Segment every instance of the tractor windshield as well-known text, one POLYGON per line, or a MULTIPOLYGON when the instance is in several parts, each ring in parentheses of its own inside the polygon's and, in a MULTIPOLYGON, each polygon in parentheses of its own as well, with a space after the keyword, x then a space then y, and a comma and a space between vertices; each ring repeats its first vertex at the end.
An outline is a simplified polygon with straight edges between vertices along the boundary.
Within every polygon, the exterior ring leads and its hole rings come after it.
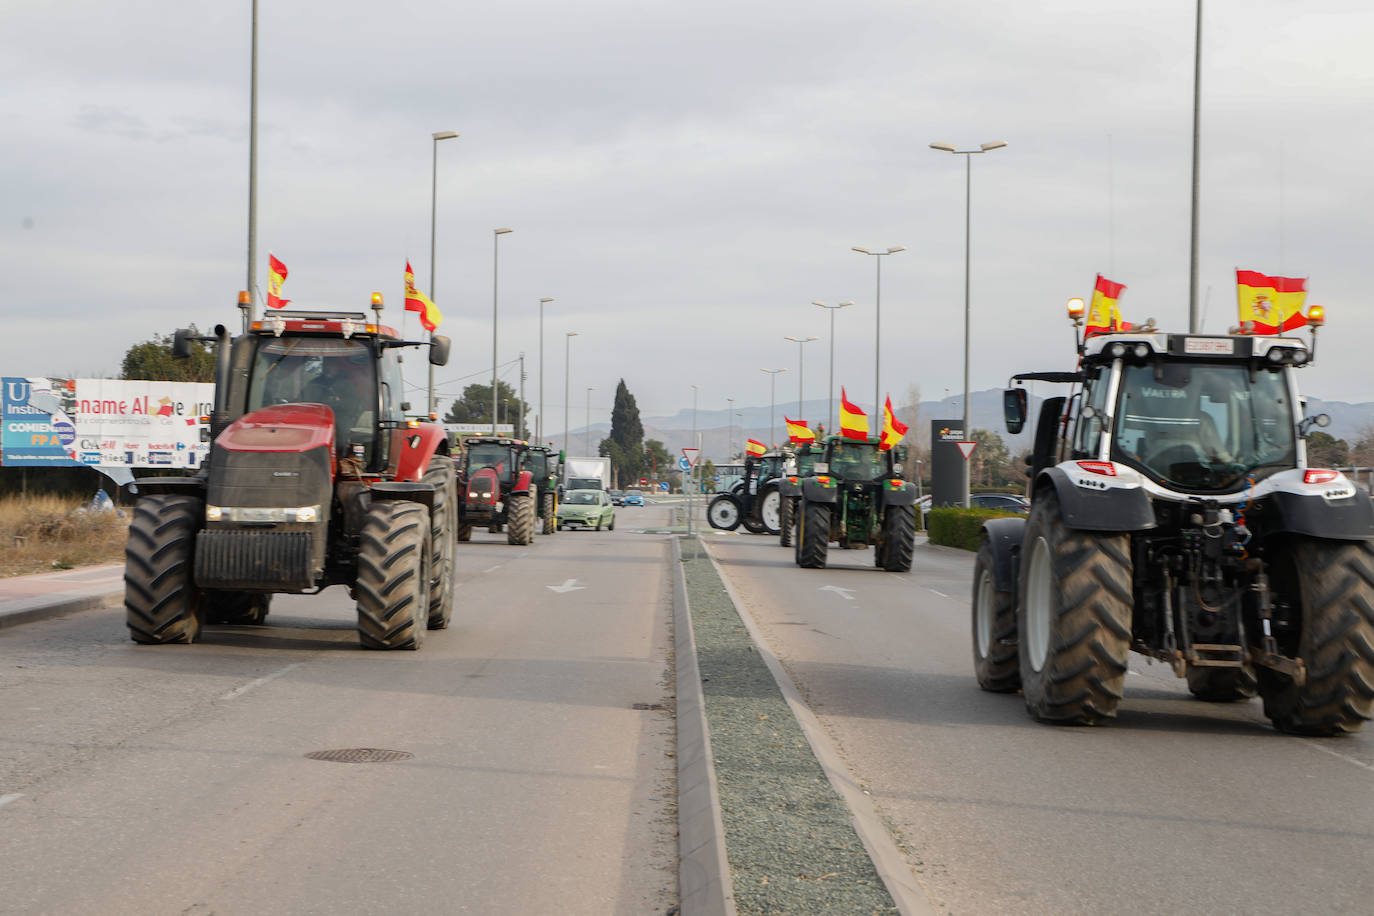
POLYGON ((494 443, 469 445, 467 463, 469 475, 483 468, 493 468, 502 482, 509 483, 512 479, 512 456, 510 447, 494 443))
POLYGON ((375 437, 376 413, 379 403, 376 360, 365 342, 358 339, 282 337, 260 339, 252 364, 247 409, 251 411, 270 405, 293 403, 321 403, 331 408, 335 416, 336 440, 341 453, 353 444, 369 449, 375 437))
POLYGON ((530 471, 533 478, 537 481, 541 481, 549 476, 548 463, 548 455, 541 451, 528 451, 525 457, 525 467, 530 471))
POLYGON ((1186 490, 1234 490, 1244 485, 1247 478, 1261 477, 1296 464, 1295 430, 1289 392, 1281 370, 1253 370, 1245 364, 1164 362, 1123 367, 1112 457, 1135 467, 1164 484, 1186 490))
POLYGON ((832 447, 830 466, 831 472, 845 480, 860 481, 873 481, 885 475, 885 462, 877 444, 872 443, 835 441, 832 447))

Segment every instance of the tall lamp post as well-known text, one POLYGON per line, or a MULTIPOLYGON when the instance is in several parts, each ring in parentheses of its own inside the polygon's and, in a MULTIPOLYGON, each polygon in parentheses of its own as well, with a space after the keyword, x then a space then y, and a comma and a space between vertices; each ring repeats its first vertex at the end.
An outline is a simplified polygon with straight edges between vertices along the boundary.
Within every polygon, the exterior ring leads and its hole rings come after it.
POLYGON ((834 427, 833 380, 834 356, 835 328, 835 312, 841 309, 852 306, 854 302, 846 300, 833 306, 821 301, 812 301, 813 305, 826 309, 830 316, 830 358, 828 392, 827 432, 833 431, 834 427))
POLYGON ((787 371, 786 368, 760 368, 762 372, 769 374, 770 378, 770 424, 769 445, 770 449, 776 442, 775 428, 775 387, 777 374, 787 371))
POLYGON ((497 350, 498 334, 498 290, 499 240, 501 235, 510 233, 514 230, 510 228, 498 228, 493 230, 494 234, 493 265, 493 283, 492 376, 492 405, 493 409, 492 432, 493 437, 497 434, 498 376, 497 350))
MULTIPOLYGON (((951 144, 931 143, 929 148, 964 156, 966 165, 966 214, 964 292, 964 360, 963 433, 966 439, 971 439, 969 400, 970 374, 970 304, 969 296, 970 284, 971 188, 971 155, 984 153, 1007 146, 1004 141, 994 141, 981 144, 979 149, 960 150, 951 144)), ((962 505, 966 508, 970 507, 970 485, 969 466, 967 458, 963 463, 962 505)))
POLYGON ((585 452, 588 456, 592 455, 590 448, 590 393, 595 390, 595 386, 590 386, 586 388, 586 422, 584 432, 584 444, 585 452))
POLYGON ((544 329, 544 305, 555 300, 552 298, 540 298, 539 324, 539 411, 536 423, 536 442, 542 445, 543 441, 542 421, 544 414, 544 329))
MULTIPOLYGON (((459 134, 452 131, 441 131, 432 133, 432 185, 431 208, 431 275, 428 293, 432 300, 437 300, 437 293, 435 287, 436 265, 437 175, 437 143, 442 140, 458 138, 459 134)), ((428 369, 428 408, 427 413, 433 415, 436 410, 436 404, 434 384, 434 365, 430 363, 428 369)), ((430 331, 430 340, 433 340, 434 332, 430 331)))
POLYGON ((569 414, 570 394, 569 381, 570 359, 570 347, 572 338, 578 336, 578 332, 565 332, 565 382, 564 405, 564 451, 571 451, 569 437, 569 414))
POLYGON ((818 337, 810 336, 803 338, 791 336, 784 336, 785 340, 798 343, 799 347, 799 383, 798 416, 799 422, 805 422, 804 411, 804 344, 820 339, 818 337))
POLYGON ((733 422, 734 414, 733 407, 734 397, 727 397, 728 409, 728 425, 726 462, 733 461, 733 422))
POLYGON ((880 376, 881 311, 881 257, 907 250, 902 246, 890 247, 883 251, 875 251, 865 247, 855 246, 851 250, 877 258, 875 312, 875 376, 874 417, 880 416, 882 411, 880 376))

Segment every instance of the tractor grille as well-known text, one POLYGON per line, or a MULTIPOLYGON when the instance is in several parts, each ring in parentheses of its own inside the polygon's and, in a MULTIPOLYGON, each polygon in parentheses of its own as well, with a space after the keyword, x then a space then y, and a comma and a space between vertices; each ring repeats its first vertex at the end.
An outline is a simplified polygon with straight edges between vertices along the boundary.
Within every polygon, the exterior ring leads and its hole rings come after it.
POLYGON ((235 507, 292 507, 316 505, 328 506, 331 484, 330 456, 327 448, 322 447, 303 451, 240 451, 227 449, 216 444, 211 458, 209 488, 207 502, 211 505, 235 507))
POLYGON ((196 584, 203 588, 236 588, 253 587, 284 591, 301 591, 313 586, 311 533, 306 531, 207 531, 199 532, 196 543, 195 570, 196 584))

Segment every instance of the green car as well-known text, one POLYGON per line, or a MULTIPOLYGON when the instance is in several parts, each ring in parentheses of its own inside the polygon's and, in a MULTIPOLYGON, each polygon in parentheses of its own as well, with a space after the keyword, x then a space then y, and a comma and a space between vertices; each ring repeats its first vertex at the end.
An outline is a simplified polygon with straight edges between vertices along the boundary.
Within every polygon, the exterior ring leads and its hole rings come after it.
POLYGON ((608 494, 604 490, 584 489, 567 490, 558 506, 558 528, 562 530, 564 526, 593 528, 600 531, 604 523, 609 530, 615 530, 615 511, 608 494))

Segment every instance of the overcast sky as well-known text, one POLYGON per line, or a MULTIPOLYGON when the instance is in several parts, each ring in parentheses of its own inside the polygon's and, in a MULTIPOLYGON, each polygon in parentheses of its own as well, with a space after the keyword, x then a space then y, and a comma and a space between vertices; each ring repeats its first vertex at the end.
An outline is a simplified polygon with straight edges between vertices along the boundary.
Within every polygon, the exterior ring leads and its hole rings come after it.
MULTIPOLYGON (((1072 367, 1065 298, 1089 295, 1097 272, 1124 284, 1123 316, 1187 329, 1194 0, 903 2, 522 2, 489 3, 260 0, 258 286, 264 290, 269 249, 291 270, 283 292, 299 307, 362 308, 381 289, 399 325, 404 261, 429 288, 432 131, 461 133, 438 145, 436 297, 455 345, 451 365, 437 371, 442 402, 490 374, 494 227, 515 228, 500 239, 500 361, 527 353, 527 399, 538 406, 538 298, 546 297, 544 401, 550 429, 562 429, 565 331, 574 331, 570 402, 580 415, 589 385, 601 419, 622 376, 647 417, 690 407, 695 383, 701 410, 769 403, 767 367, 778 368, 777 399, 796 401, 799 348, 784 335, 821 337, 805 347, 806 399, 825 398, 829 316, 811 300, 856 302, 836 316, 835 377, 865 409, 874 401, 875 260, 849 248, 907 246, 882 262, 882 386, 901 405, 914 384, 928 401, 962 391, 965 159, 927 148, 933 140, 969 148, 998 139, 1008 147, 972 158, 972 388, 1000 386, 1013 371, 1072 367)), ((4 375, 113 376, 129 345, 186 324, 239 326, 235 293, 246 284, 250 2, 0 0, 0 286, 5 298, 0 370, 4 375)), ((1204 17, 1200 298, 1210 333, 1235 322, 1235 267, 1309 278, 1309 301, 1329 307, 1316 366, 1302 373, 1303 390, 1330 400, 1374 401, 1370 364, 1374 65, 1368 54, 1374 7, 1354 0, 1208 0, 1204 17)), ((409 380, 424 386, 424 360, 410 360, 409 380)))

